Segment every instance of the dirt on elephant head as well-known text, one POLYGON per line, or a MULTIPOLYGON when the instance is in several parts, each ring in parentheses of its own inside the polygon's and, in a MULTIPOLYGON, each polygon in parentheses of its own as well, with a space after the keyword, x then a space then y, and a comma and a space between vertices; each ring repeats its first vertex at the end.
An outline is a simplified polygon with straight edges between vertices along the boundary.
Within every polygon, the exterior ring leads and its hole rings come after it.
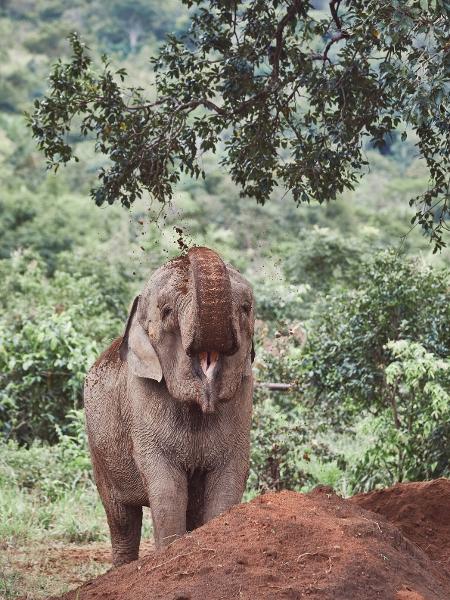
POLYGON ((62 596, 60 600, 215 600, 224 599, 411 600, 448 600, 450 596, 450 575, 445 566, 449 550, 448 523, 450 483, 447 479, 431 483, 400 485, 387 490, 344 500, 327 488, 321 487, 308 494, 290 492, 272 493, 259 497, 247 504, 239 505, 161 551, 151 553, 138 561, 111 571, 76 590, 62 596), (446 532, 446 541, 439 543, 440 520, 446 532), (366 505, 380 514, 365 510, 366 505))

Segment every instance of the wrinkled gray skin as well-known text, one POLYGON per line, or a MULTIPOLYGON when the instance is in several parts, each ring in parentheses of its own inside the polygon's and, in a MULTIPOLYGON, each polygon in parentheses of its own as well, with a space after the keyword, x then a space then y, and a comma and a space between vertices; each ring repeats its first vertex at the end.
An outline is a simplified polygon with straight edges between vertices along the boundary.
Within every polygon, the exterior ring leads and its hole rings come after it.
POLYGON ((123 337, 114 341, 89 371, 85 385, 85 406, 88 436, 96 484, 105 508, 111 535, 113 563, 118 565, 138 559, 143 506, 150 506, 157 549, 163 547, 185 533, 205 523, 241 500, 248 472, 253 383, 251 368, 253 356, 252 339, 254 323, 252 290, 246 280, 233 268, 225 265, 216 253, 206 248, 192 248, 186 256, 170 261, 155 272, 141 294, 134 301, 123 337))

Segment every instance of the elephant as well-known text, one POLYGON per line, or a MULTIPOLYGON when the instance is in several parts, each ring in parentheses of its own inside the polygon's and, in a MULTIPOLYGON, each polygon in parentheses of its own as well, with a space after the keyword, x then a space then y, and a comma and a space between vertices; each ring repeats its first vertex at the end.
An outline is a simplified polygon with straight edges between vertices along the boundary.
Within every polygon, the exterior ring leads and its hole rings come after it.
POLYGON ((150 507, 156 549, 160 549, 241 501, 248 476, 253 387, 252 364, 253 360, 254 300, 251 284, 234 268, 225 264, 216 251, 203 247, 192 247, 187 253, 169 261, 154 272, 141 293, 134 299, 122 337, 116 338, 89 371, 85 380, 84 399, 87 432, 95 482, 105 510, 110 531, 113 564, 117 566, 138 559, 143 506, 150 507))

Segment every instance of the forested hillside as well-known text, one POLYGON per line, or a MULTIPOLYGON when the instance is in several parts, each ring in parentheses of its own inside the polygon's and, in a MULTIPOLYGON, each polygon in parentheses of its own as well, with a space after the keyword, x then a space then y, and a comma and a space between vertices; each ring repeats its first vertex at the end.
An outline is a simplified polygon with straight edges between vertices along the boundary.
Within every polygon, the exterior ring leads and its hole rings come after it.
MULTIPOLYGON (((368 172, 354 191, 327 205, 296 205, 289 196, 277 191, 267 207, 241 197, 215 155, 204 155, 206 180, 183 179, 168 211, 146 197, 128 211, 117 206, 96 207, 88 196, 102 162, 89 139, 73 139, 79 161, 51 174, 37 151, 23 115, 46 90, 50 66, 69 51, 68 33, 78 31, 97 60, 106 51, 117 69, 125 67, 134 83, 151 89, 152 75, 149 59, 167 33, 188 27, 187 11, 177 0, 93 0, 4 0, 0 2, 0 280, 0 545, 16 549, 47 538, 72 542, 106 539, 105 519, 93 486, 81 423, 82 385, 85 371, 110 341, 121 333, 130 300, 150 271, 189 244, 211 246, 243 272, 254 285, 258 311, 255 371, 257 381, 292 383, 289 393, 270 392, 262 386, 256 392, 252 460, 247 497, 266 490, 307 489, 320 482, 332 485, 344 495, 400 481, 450 475, 450 334, 449 251, 435 254, 420 229, 409 224, 414 212, 407 202, 426 188, 427 170, 417 156, 413 134, 404 143, 395 134, 378 150, 367 144, 368 172)), ((13 598, 23 587, 22 575, 6 561, 0 568, 0 594, 13 598)), ((51 591, 46 582, 35 582, 35 594, 51 591)))

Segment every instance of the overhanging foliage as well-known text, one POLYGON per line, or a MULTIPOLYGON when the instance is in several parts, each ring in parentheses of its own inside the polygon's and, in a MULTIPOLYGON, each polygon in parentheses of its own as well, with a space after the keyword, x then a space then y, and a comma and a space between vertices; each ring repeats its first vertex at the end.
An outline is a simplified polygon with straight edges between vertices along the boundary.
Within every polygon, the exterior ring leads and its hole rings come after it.
POLYGON ((424 157, 430 172, 429 188, 412 201, 417 211, 413 221, 422 225, 438 249, 445 245, 442 236, 449 210, 449 91, 450 46, 448 42, 450 3, 446 0, 415 0, 364 2, 329 1, 326 11, 316 11, 310 1, 250 0, 183 0, 192 10, 191 27, 184 36, 170 36, 152 63, 156 75, 152 101, 147 99, 142 89, 128 86, 124 69, 114 70, 105 56, 102 72, 96 73, 83 43, 75 33, 71 37, 73 56, 69 63, 58 62, 51 73, 49 95, 35 102, 35 113, 28 118, 33 134, 52 168, 76 158, 68 133, 77 123, 83 135, 95 134, 97 150, 111 159, 109 165, 99 171, 100 185, 91 192, 97 204, 120 201, 127 207, 146 190, 163 203, 169 199, 182 171, 197 177, 203 173, 199 161, 204 152, 225 144, 224 162, 243 193, 264 204, 277 185, 288 189, 297 203, 332 200, 345 189, 352 189, 366 161, 364 153, 364 138, 370 138, 375 145, 382 145, 387 135, 399 127, 405 139, 408 126, 418 134, 418 152, 424 157))

